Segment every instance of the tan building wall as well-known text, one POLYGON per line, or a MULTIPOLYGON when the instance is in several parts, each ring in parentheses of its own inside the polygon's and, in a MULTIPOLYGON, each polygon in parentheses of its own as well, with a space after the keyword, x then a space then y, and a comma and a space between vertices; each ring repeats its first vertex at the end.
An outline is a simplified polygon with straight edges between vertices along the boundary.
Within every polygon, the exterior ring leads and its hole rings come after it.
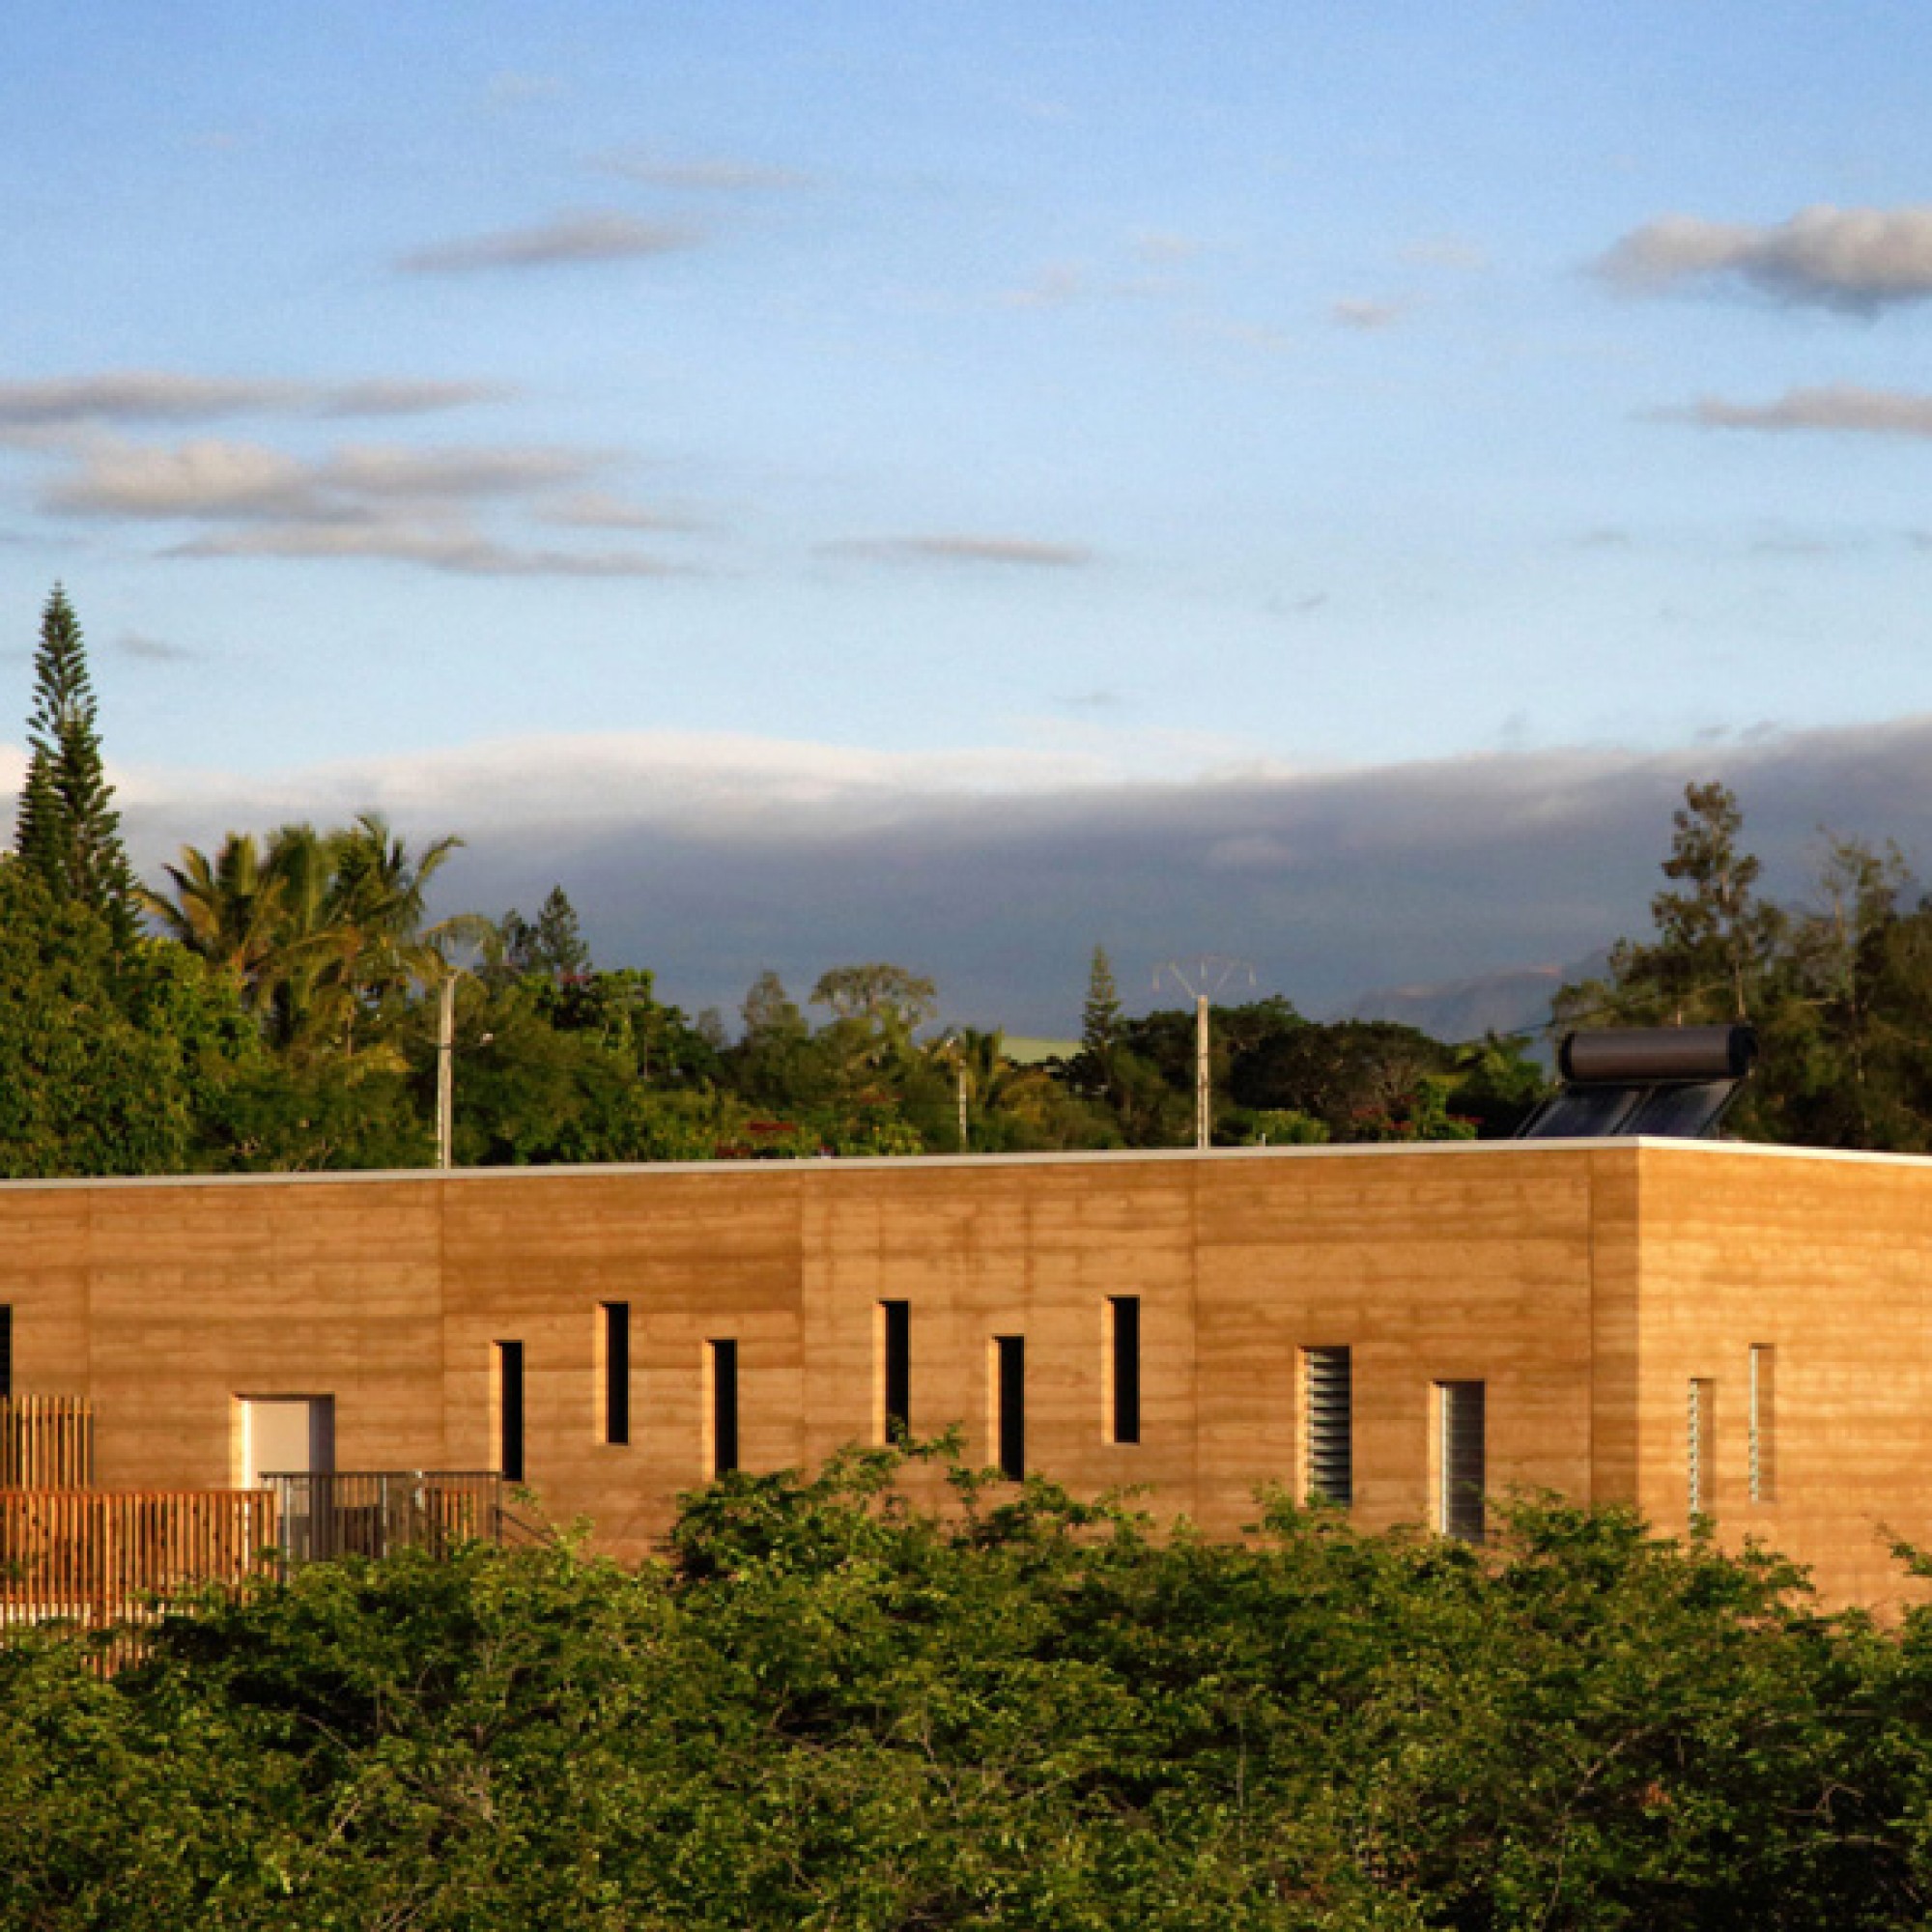
POLYGON ((798 1463, 881 1434, 880 1300, 911 1305, 913 1427, 963 1424, 970 1452, 990 1461, 991 1338, 1026 1337, 1028 1464, 1084 1492, 1129 1485, 1220 1536, 1255 1520, 1257 1486, 1299 1481, 1303 1348, 1353 1350, 1355 1519, 1368 1527, 1433 1519, 1435 1388, 1445 1379, 1486 1384, 1488 1482, 1637 1503, 1666 1531, 1686 1526, 1689 1382, 1711 1383, 1707 1492, 1722 1534, 1756 1534, 1816 1566, 1833 1597, 1885 1600, 1900 1587, 1880 1528, 1932 1541, 1926 1425, 1932 1163, 1651 1142, 1363 1149, 0 1185, 0 1301, 14 1307, 15 1390, 93 1396, 104 1487, 217 1486, 240 1476, 240 1398, 332 1395, 338 1468, 495 1467, 495 1344, 521 1341, 526 1362, 527 1480, 554 1519, 589 1515, 605 1547, 634 1555, 664 1530, 679 1492, 706 1476, 706 1344, 738 1343, 742 1463, 753 1470, 798 1463), (1108 1440, 1106 1303, 1115 1294, 1141 1297, 1143 1440, 1108 1440), (602 1440, 602 1303, 630 1306, 631 1442, 602 1440), (1758 1498, 1752 1499, 1748 1388, 1751 1347, 1762 1356, 1758 1498))

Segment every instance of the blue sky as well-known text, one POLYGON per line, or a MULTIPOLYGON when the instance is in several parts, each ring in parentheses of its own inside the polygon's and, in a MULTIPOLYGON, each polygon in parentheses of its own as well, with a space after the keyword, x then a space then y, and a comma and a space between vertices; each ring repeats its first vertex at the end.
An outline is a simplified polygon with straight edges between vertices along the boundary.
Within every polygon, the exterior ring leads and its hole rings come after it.
MULTIPOLYGON (((366 797, 421 833, 469 832, 479 895, 587 849, 686 822, 723 867, 808 836, 851 854, 896 824, 972 826, 1007 802, 1159 795, 1177 825, 1231 784, 1268 785, 1222 923, 1250 921, 1256 853, 1291 904, 1307 785, 1563 756, 1676 773, 1931 712, 1932 191, 1922 113, 1932 17, 1909 5, 720 5, 213 6, 61 8, 16 0, 0 59, 0 650, 26 711, 26 660, 46 585, 65 579, 91 638, 108 745, 141 848, 366 797)), ((1362 971, 1304 936, 1259 962, 1271 982, 1326 998, 1362 971)), ((655 930, 600 860, 592 935, 647 963, 655 930)), ((1430 948, 1480 965, 1482 930, 1443 936, 1438 909, 1373 978, 1429 977, 1430 948)), ((849 936, 823 905, 755 943, 821 960, 849 936)), ((1157 892, 1095 933, 1133 954, 1168 943, 1157 892)), ((1044 972, 1045 939, 1020 941, 976 997, 1013 1001, 1044 972)), ((1642 908, 1627 880, 1577 914, 1576 941, 1642 908)), ((739 954, 697 949, 687 995, 724 998, 739 954)))

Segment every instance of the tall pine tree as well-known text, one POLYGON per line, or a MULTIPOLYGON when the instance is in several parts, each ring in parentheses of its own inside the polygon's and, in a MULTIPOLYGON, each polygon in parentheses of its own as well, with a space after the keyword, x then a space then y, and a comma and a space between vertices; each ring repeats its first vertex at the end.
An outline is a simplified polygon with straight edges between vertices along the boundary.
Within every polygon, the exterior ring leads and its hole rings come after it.
POLYGON ((59 902, 84 904, 108 919, 119 942, 134 936, 134 882, 122 841, 110 785, 105 781, 96 723, 97 705, 87 668, 81 629, 62 586, 56 583, 44 608, 36 663, 35 702, 28 724, 29 764, 16 816, 15 846, 21 862, 59 902))
POLYGON ((1122 1023, 1122 1011, 1110 961, 1103 948, 1096 944, 1093 953, 1088 989, 1083 1006, 1082 1047, 1089 1054, 1103 1055, 1114 1045, 1122 1023))

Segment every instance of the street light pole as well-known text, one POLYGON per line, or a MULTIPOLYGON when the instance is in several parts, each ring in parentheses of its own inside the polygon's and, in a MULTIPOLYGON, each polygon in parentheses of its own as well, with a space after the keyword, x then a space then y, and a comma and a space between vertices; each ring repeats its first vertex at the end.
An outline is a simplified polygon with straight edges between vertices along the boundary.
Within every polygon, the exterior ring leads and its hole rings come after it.
POLYGON ((1156 992, 1164 975, 1194 998, 1196 1022, 1195 1090, 1195 1146, 1199 1151, 1210 1148, 1213 1112, 1210 1039, 1210 996, 1238 975, 1245 975, 1248 985, 1254 985, 1254 968, 1245 961, 1205 954, 1194 965, 1192 973, 1176 961, 1168 961, 1153 975, 1156 992))
POLYGON ((439 983, 439 1017, 437 1058, 437 1112, 438 1168, 443 1171, 453 1167, 453 1059, 456 977, 453 972, 446 975, 439 983))
POLYGON ((1209 999, 1204 991, 1196 996, 1196 1148, 1205 1150, 1209 1147, 1212 1112, 1209 1032, 1209 999))

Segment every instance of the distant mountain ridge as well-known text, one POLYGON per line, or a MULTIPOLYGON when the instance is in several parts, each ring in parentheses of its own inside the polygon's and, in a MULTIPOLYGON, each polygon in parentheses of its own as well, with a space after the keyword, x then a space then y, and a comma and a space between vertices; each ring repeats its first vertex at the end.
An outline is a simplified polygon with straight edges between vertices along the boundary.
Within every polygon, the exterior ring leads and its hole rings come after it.
POLYGON ((1567 965, 1545 965, 1504 970, 1460 980, 1371 990, 1346 1001, 1328 1016, 1333 1019, 1389 1020, 1411 1026, 1450 1043, 1479 1039, 1489 1033, 1508 1034, 1542 1029, 1549 1023, 1552 999, 1564 984, 1602 975, 1607 968, 1607 952, 1600 952, 1567 965))

